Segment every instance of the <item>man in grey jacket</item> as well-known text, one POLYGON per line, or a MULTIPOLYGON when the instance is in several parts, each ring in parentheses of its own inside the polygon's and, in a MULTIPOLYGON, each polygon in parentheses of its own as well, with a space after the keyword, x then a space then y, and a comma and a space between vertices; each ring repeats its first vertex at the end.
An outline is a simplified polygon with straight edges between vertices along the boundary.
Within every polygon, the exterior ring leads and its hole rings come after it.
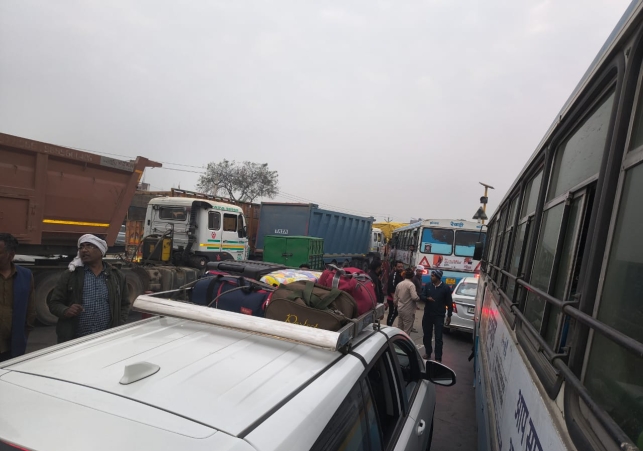
POLYGON ((51 313, 59 318, 56 329, 59 343, 122 325, 127 321, 130 305, 126 279, 122 272, 103 261, 107 248, 107 242, 90 234, 81 236, 78 242, 78 256, 69 264, 69 270, 62 275, 50 298, 47 302, 51 313))

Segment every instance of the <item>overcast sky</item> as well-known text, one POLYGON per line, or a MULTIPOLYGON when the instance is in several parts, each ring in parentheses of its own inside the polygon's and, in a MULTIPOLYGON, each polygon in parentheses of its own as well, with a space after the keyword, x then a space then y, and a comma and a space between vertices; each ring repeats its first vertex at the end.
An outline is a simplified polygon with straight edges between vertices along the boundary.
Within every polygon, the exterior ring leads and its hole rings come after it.
POLYGON ((157 191, 177 187, 195 189, 199 168, 222 159, 266 163, 280 174, 280 201, 310 201, 364 215, 407 221, 412 217, 472 218, 484 189, 477 182, 493 185, 488 208, 493 212, 628 5, 630 0, 482 1, 433 0, 289 1, 178 1, 1 0, 0 5, 0 132, 130 159, 139 155, 164 163, 166 169, 146 170, 145 180, 157 191))

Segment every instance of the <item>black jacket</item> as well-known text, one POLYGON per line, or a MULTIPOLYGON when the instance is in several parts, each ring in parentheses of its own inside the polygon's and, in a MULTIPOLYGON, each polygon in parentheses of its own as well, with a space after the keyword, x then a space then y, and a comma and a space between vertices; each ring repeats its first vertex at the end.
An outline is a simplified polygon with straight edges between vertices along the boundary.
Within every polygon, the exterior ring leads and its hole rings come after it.
MULTIPOLYGON (((73 272, 66 271, 62 274, 47 303, 51 313, 59 318, 56 328, 59 343, 76 338, 79 317, 65 318, 64 311, 73 304, 83 304, 83 292, 85 273, 85 268, 81 266, 73 272)), ((108 297, 110 307, 111 319, 110 328, 126 324, 130 307, 129 295, 125 275, 119 270, 110 265, 105 263, 104 268, 107 279, 108 297)))
POLYGON ((446 311, 448 310, 448 316, 451 317, 453 310, 453 301, 450 287, 443 283, 436 287, 430 282, 425 284, 422 291, 421 300, 425 302, 424 315, 428 314, 434 316, 445 316, 446 311), (434 298, 433 302, 428 300, 429 297, 434 298))
POLYGON ((368 273, 369 276, 372 280, 375 287, 375 289, 377 300, 378 303, 382 303, 384 302, 384 298, 383 287, 381 280, 378 274, 377 274, 372 270, 371 269, 368 273))
POLYGON ((387 291, 387 295, 391 296, 391 300, 394 295, 395 291, 395 290, 398 284, 404 280, 404 279, 401 274, 396 273, 398 272, 393 272, 389 278, 388 282, 387 291))

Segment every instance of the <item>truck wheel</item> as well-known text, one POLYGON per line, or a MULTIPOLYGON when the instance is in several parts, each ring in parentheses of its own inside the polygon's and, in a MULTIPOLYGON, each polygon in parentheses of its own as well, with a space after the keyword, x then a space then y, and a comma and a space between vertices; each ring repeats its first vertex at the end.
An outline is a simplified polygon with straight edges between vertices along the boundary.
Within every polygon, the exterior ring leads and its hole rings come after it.
POLYGON ((128 290, 130 305, 131 306, 136 298, 144 292, 144 289, 142 281, 136 273, 132 271, 125 271, 124 273, 128 290))
POLYGON ((50 312, 47 302, 51 295, 63 271, 55 270, 38 274, 35 278, 35 297, 37 318, 43 325, 53 325, 57 323, 58 318, 50 312))

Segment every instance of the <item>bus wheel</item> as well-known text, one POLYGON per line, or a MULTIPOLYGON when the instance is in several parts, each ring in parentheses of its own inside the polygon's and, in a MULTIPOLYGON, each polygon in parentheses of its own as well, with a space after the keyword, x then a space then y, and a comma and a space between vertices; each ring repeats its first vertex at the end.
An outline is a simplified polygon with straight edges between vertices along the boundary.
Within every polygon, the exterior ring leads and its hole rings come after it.
POLYGON ((45 325, 53 325, 57 323, 58 318, 50 312, 47 302, 51 295, 62 273, 60 270, 53 270, 38 274, 35 278, 35 298, 37 317, 38 321, 45 325))

